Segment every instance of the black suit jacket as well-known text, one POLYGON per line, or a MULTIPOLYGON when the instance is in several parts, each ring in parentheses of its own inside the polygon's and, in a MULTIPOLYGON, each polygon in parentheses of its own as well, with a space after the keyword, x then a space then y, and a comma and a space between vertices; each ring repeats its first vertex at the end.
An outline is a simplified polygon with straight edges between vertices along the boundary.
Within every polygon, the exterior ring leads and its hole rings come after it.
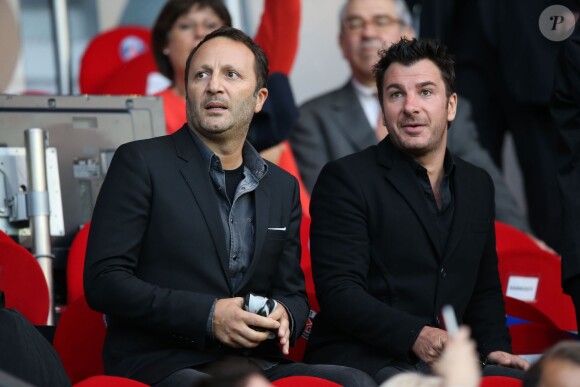
MULTIPOLYGON (((370 126, 350 80, 342 87, 317 97, 301 106, 299 119, 294 129, 290 134, 290 140, 302 178, 308 190, 312 191, 317 178, 323 166, 328 162, 362 150, 377 143, 376 135, 370 126)), ((477 129, 473 120, 469 101, 460 96, 455 119, 448 133, 448 148, 456 155, 486 170, 492 178, 495 186, 496 219, 529 233, 530 228, 524 214, 519 208, 501 173, 487 152, 480 144, 477 129)))
MULTIPOLYGON (((551 108, 551 112, 557 127, 563 149, 560 155, 561 167, 558 180, 563 208, 564 230, 562 241, 562 272, 564 289, 569 291, 567 282, 573 279, 577 283, 576 288, 580 292, 580 247, 578 243, 580 239, 580 202, 578 193, 580 189, 580 27, 578 24, 573 34, 563 47, 559 57, 559 65, 556 73, 551 108)), ((577 315, 580 315, 580 305, 576 305, 577 315)), ((580 294, 575 296, 580 299, 580 294)))
MULTIPOLYGON (((208 317, 215 299, 242 296, 250 292, 270 297, 282 302, 293 316, 295 323, 291 338, 295 339, 305 324, 309 310, 300 263, 299 229, 301 214, 298 185, 293 177, 272 164, 254 192, 255 206, 255 251, 251 265, 238 289, 233 289, 228 274, 228 251, 213 184, 201 155, 186 126, 172 135, 124 144, 116 152, 95 206, 88 243, 84 282, 86 296, 90 306, 109 315, 109 323, 104 350, 105 369, 108 374, 127 376, 151 384, 179 369, 212 361, 230 353, 238 353, 207 338, 208 317)), ((283 358, 276 341, 267 341, 245 355, 269 358, 283 358)))
POLYGON ((453 304, 460 322, 470 325, 481 352, 485 354, 495 350, 510 351, 510 339, 505 323, 505 315, 495 247, 493 185, 487 173, 457 158, 452 186, 455 207, 453 222, 445 250, 440 250, 435 222, 411 164, 387 139, 363 151, 327 164, 321 173, 313 192, 311 204, 311 258, 317 296, 321 309, 314 322, 306 354, 307 362, 332 363, 356 367, 373 375, 393 360, 415 361, 410 348, 424 325, 439 326, 438 314, 444 304, 453 304))

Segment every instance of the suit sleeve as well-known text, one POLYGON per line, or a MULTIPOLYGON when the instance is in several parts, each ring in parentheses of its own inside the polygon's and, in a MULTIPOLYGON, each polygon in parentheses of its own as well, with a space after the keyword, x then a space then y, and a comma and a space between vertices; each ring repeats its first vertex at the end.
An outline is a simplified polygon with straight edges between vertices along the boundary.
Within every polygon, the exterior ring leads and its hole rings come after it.
MULTIPOLYGON (((480 263, 475 286, 469 303, 463 315, 463 322, 471 327, 473 336, 478 344, 478 350, 482 355, 487 355, 491 352, 499 350, 511 353, 511 339, 506 325, 505 308, 498 268, 498 260, 496 246, 494 221, 490 221, 487 233, 487 238, 480 263)), ((491 179, 487 177, 487 187, 488 193, 493 200, 494 193, 491 179)), ((494 219, 494 207, 490 206, 489 213, 489 219, 494 219)))
POLYGON ((94 209, 88 241, 84 275, 84 285, 86 298, 91 307, 120 320, 129 321, 136 326, 162 332, 178 337, 187 337, 194 346, 203 348, 206 338, 207 320, 215 297, 209 295, 158 287, 142 280, 136 275, 139 259, 149 220, 149 210, 152 200, 152 181, 145 158, 138 147, 138 143, 129 143, 118 148, 112 161, 94 209))
POLYGON ((296 159, 302 179, 307 189, 311 194, 319 174, 323 167, 329 160, 328 151, 320 146, 327 143, 324 137, 324 126, 326 125, 323 119, 325 112, 319 111, 312 103, 308 103, 299 108, 299 117, 297 122, 290 134, 290 143, 296 159))
POLYGON ((479 142, 477 129, 471 115, 471 106, 469 102, 460 98, 457 116, 449 131, 449 139, 448 146, 453 154, 487 171, 492 178, 495 188, 496 216, 497 220, 511 225, 525 232, 530 233, 531 229, 523 212, 519 207, 513 195, 507 186, 503 176, 487 152, 479 142))
MULTIPOLYGON (((563 215, 564 219, 562 245, 562 272, 564 289, 570 293, 569 281, 574 280, 576 284, 576 291, 575 298, 580 300, 580 197, 578 193, 580 189, 580 27, 577 26, 574 33, 562 48, 559 59, 559 65, 555 80, 554 90, 551 103, 551 113, 554 118, 563 147, 560 157, 561 166, 558 177, 558 182, 564 210, 563 215)), ((580 310, 580 305, 576 305, 577 310, 580 310)))
POLYGON ((314 189, 311 201, 311 259, 317 299, 326 320, 336 322, 334 326, 344 334, 355 338, 396 358, 410 360, 410 349, 426 321, 393 307, 369 293, 368 273, 371 269, 371 253, 369 234, 367 198, 364 192, 364 184, 357 182, 357 173, 349 172, 347 163, 332 162, 326 165, 322 171, 314 189))

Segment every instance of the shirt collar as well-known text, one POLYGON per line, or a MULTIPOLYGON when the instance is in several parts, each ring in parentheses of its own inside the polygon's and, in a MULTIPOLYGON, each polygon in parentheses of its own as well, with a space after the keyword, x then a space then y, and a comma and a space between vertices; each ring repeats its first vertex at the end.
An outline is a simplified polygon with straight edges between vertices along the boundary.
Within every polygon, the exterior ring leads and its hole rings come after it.
MULTIPOLYGON (((266 174, 268 170, 268 166, 261 156, 249 142, 245 141, 242 151, 244 165, 254 176, 258 180, 262 179, 266 174)), ((207 167, 209 172, 213 166, 220 170, 223 170, 219 157, 198 137, 194 131, 190 129, 190 133, 194 142, 202 155, 204 162, 207 167)))
POLYGON ((351 81, 356 93, 357 93, 365 97, 371 97, 376 98, 377 94, 377 92, 376 87, 370 87, 363 84, 359 82, 354 78, 352 78, 351 81))
MULTIPOLYGON (((443 167, 444 167, 444 177, 450 177, 453 173, 455 169, 455 164, 453 156, 446 148, 443 167)), ((411 157, 404 153, 400 152, 408 161, 412 167, 415 172, 420 175, 427 175, 427 170, 421 164, 411 157)))

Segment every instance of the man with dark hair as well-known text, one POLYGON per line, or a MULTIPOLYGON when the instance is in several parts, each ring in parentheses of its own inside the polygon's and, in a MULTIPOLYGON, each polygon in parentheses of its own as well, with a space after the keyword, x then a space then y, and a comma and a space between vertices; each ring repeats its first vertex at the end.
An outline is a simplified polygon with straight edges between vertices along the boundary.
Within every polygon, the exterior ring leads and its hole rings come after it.
POLYGON ((301 210, 297 180, 269 162, 264 161, 246 139, 252 116, 261 109, 268 95, 265 85, 268 63, 262 50, 245 34, 231 27, 223 27, 207 35, 188 58, 186 84, 188 123, 172 135, 124 144, 116 151, 95 206, 88 242, 84 282, 86 299, 91 307, 107 315, 108 329, 103 354, 106 373, 133 378, 154 386, 190 387, 195 382, 207 377, 209 367, 226 358, 237 357, 257 364, 268 379, 273 380, 292 375, 310 375, 329 379, 346 386, 373 386, 375 382, 362 372, 341 367, 292 363, 284 357, 304 327, 309 310, 300 263, 299 231, 301 210), (256 294, 259 313, 252 313, 243 300, 256 294))
POLYGON ((482 359, 505 367, 486 365, 482 375, 501 374, 521 377, 521 371, 507 367, 526 369, 527 361, 511 354, 510 338, 505 323, 505 312, 497 265, 494 225, 494 188, 489 175, 484 171, 452 155, 446 148, 448 125, 455 118, 457 101, 454 85, 453 63, 445 48, 435 41, 403 39, 382 53, 374 71, 384 119, 389 135, 377 145, 330 163, 324 167, 314 188, 311 203, 311 254, 316 293, 321 309, 314 322, 305 358, 308 362, 346 365, 366 371, 380 383, 396 373, 406 371, 431 372, 430 366, 438 359, 449 337, 438 317, 441 307, 449 303, 455 308, 459 324, 470 325, 482 359))
POLYGON ((540 387, 544 386, 557 387, 575 387, 580 379, 580 343, 573 341, 564 341, 557 344, 544 353, 544 354, 537 362, 532 365, 525 375, 523 382, 523 387, 540 387))
MULTIPOLYGON (((380 107, 372 67, 377 62, 379 49, 388 47, 404 36, 411 38, 416 34, 411 25, 411 15, 404 0, 346 0, 340 15, 340 31, 339 40, 341 51, 351 70, 351 78, 342 86, 312 99, 301 105, 299 119, 290 134, 290 140, 300 172, 307 189, 311 191, 323 166, 328 162, 377 144, 387 133, 380 117, 380 107)), ((467 161, 486 170, 490 175, 495 185, 496 219, 528 233, 531 231, 526 218, 508 187, 502 174, 489 155, 479 142, 478 131, 472 118, 471 105, 468 100, 461 98, 452 130, 448 132, 447 146, 453 153, 467 161)))

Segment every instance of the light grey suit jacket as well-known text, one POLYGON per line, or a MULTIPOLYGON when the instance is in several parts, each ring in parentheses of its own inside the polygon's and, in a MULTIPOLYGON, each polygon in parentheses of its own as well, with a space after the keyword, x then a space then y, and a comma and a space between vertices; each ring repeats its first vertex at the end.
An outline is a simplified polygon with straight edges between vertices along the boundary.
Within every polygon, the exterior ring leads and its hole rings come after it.
MULTIPOLYGON (((364 113, 350 80, 342 87, 308 101, 300 107, 300 116, 297 124, 290 134, 290 142, 302 177, 307 189, 311 192, 322 167, 328 162, 362 150, 377 143, 377 138, 364 113)), ((467 100, 459 98, 457 114, 448 134, 448 148, 456 156, 484 169, 490 174, 495 186, 496 219, 528 232, 531 230, 527 220, 504 181, 501 173, 488 154, 479 143, 477 129, 471 117, 471 107, 467 100)))

